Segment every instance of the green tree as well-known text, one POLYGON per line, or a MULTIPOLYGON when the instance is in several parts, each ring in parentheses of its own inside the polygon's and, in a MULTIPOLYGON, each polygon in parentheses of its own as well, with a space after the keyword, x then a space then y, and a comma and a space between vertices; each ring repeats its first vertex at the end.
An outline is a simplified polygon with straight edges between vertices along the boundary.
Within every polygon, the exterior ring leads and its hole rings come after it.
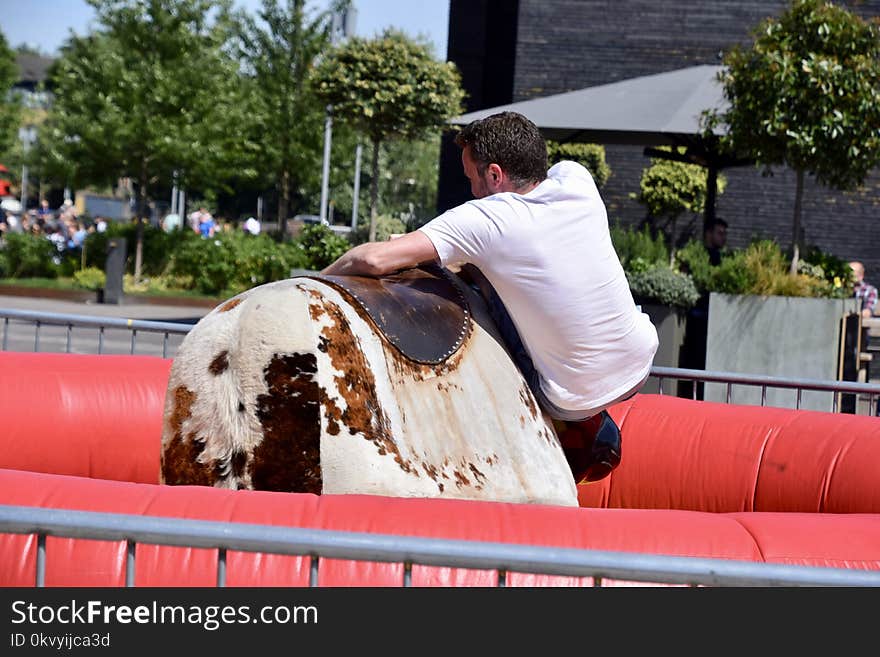
MULTIPOLYGON (((631 196, 645 206, 649 216, 658 219, 666 219, 668 223, 667 230, 669 238, 670 266, 675 260, 676 223, 679 216, 687 212, 697 214, 705 212, 707 190, 705 169, 699 165, 658 158, 651 158, 651 165, 643 170, 640 182, 640 192, 631 196)), ((717 194, 723 193, 727 181, 722 175, 717 178, 717 194)))
POLYGON ((547 144, 548 154, 548 160, 551 165, 563 160, 570 160, 582 164, 591 174, 599 190, 606 184, 612 173, 610 167, 606 161, 606 155, 604 146, 598 144, 580 143, 576 142, 568 143, 560 143, 548 140, 547 144))
MULTIPOLYGON (((235 172, 240 175, 243 154, 255 146, 244 139, 237 128, 245 123, 246 107, 240 101, 238 63, 228 50, 235 27, 228 0, 88 0, 96 11, 97 30, 87 37, 69 39, 49 76, 55 92, 55 102, 41 138, 47 164, 79 185, 108 185, 123 175, 137 182, 138 216, 144 218, 152 190, 162 184, 170 187, 173 171, 178 171, 178 183, 188 188, 212 186, 235 172)), ((143 246, 142 218, 138 220, 135 276, 140 278, 143 246)))
POLYGON ((440 134, 434 134, 425 139, 419 140, 389 142, 384 146, 380 160, 381 175, 378 213, 393 216, 403 221, 410 230, 425 223, 436 215, 436 199, 439 168, 440 134))
POLYGON ((801 239, 801 206, 805 173, 812 173, 819 183, 841 190, 852 190, 862 185, 866 176, 880 161, 880 41, 877 23, 867 21, 843 8, 822 0, 794 0, 780 17, 765 19, 754 32, 754 41, 749 48, 736 47, 724 57, 726 68, 720 75, 725 96, 730 102, 729 111, 708 115, 708 126, 727 123, 728 133, 725 143, 734 151, 747 155, 764 167, 786 164, 797 173, 793 216, 791 274, 797 271, 801 239))
POLYGON ((11 88, 18 80, 18 68, 16 64, 14 52, 10 49, 4 35, 0 31, 0 154, 6 153, 16 141, 17 131, 19 124, 19 105, 10 95, 11 88))
POLYGON ((317 92, 324 102, 333 106, 333 113, 348 122, 372 143, 370 199, 370 240, 374 240, 378 207, 379 171, 380 148, 385 141, 400 139, 419 139, 442 127, 449 118, 461 113, 464 93, 460 85, 460 76, 454 63, 434 60, 430 47, 410 40, 400 32, 389 30, 379 37, 369 40, 353 38, 335 50, 320 64, 315 79, 317 92))
POLYGON ((250 122, 249 128, 259 148, 255 165, 264 181, 273 181, 279 191, 278 216, 283 234, 293 193, 306 187, 316 187, 319 183, 324 117, 324 105, 315 94, 309 80, 313 73, 316 60, 331 44, 332 16, 347 7, 350 2, 338 0, 329 9, 311 18, 307 13, 305 0, 263 0, 258 22, 248 17, 243 17, 243 53, 250 84, 248 98, 250 122))

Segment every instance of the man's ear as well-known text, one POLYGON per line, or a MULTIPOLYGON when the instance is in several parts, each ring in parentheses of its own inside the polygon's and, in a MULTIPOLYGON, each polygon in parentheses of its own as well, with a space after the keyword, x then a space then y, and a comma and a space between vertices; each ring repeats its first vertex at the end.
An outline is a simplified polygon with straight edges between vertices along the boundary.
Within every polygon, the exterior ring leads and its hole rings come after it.
POLYGON ((503 171, 499 165, 495 163, 490 163, 487 168, 485 177, 493 191, 499 191, 504 182, 504 175, 503 171))

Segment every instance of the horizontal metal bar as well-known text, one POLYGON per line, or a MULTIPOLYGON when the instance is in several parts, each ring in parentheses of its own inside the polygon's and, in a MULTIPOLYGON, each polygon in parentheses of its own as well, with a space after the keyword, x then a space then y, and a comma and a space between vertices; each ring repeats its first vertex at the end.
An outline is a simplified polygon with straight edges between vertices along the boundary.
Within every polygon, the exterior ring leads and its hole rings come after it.
POLYGON ((875 394, 880 393, 880 383, 867 383, 779 377, 763 375, 666 367, 653 366, 649 375, 658 377, 709 382, 727 383, 795 389, 875 394))
POLYGON ((755 562, 497 543, 349 532, 160 517, 0 505, 0 532, 106 540, 127 540, 142 543, 293 555, 303 555, 376 562, 411 563, 420 565, 581 577, 598 577, 640 582, 721 586, 880 586, 880 571, 800 566, 755 562))
MULTIPOLYGON (((857 393, 880 395, 880 383, 868 383, 792 378, 719 371, 713 371, 657 366, 652 366, 650 376, 661 379, 670 378, 679 380, 726 383, 789 389, 857 393)), ((184 335, 194 328, 191 324, 107 317, 102 317, 18 310, 0 308, 0 318, 5 318, 7 323, 11 319, 42 324, 74 326, 88 328, 115 328, 148 331, 184 335)))
POLYGON ((184 323, 143 320, 112 317, 104 317, 70 314, 51 313, 0 308, 0 317, 15 320, 26 321, 43 324, 66 326, 71 325, 84 328, 115 328, 156 332, 163 332, 186 335, 194 325, 184 323))

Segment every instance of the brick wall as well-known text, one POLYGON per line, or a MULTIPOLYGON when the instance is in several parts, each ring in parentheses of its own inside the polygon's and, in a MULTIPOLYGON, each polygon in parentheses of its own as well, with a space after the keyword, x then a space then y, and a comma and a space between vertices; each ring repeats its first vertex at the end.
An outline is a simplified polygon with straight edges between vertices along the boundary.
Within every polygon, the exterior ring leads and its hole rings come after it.
MULTIPOLYGON (((788 3, 775 0, 746 1, 724 0, 521 0, 505 3, 506 13, 492 13, 493 0, 452 0, 450 14, 449 59, 467 64, 463 74, 465 87, 472 96, 468 111, 701 64, 720 64, 720 55, 736 43, 749 43, 751 30, 767 15, 778 15, 788 3), (515 56, 506 56, 497 48, 489 48, 482 63, 474 57, 474 28, 494 34, 494 39, 515 37, 515 56), (496 83, 489 94, 487 80, 512 80, 512 86, 496 83), (515 21, 510 19, 511 6, 517 10, 515 21), (462 40, 466 24, 471 33, 462 40), (493 102, 481 105, 491 96, 493 102)), ((806 241, 845 259, 859 259, 866 263, 868 279, 880 283, 880 172, 872 175, 862 191, 845 194, 828 190, 807 179, 802 218, 806 241)), ((753 235, 773 237, 786 247, 791 241, 791 220, 795 188, 794 173, 779 167, 770 178, 753 166, 723 170, 728 180, 727 191, 718 197, 717 214, 729 222, 729 245, 744 246, 753 235)), ((603 191, 611 218, 632 225, 644 219, 644 208, 627 196, 638 189, 639 176, 649 162, 641 147, 606 146, 613 175, 603 191)), ((448 144, 441 159, 442 170, 438 204, 440 211, 468 199, 470 190, 463 182, 456 147, 448 144)), ((880 0, 840 3, 865 16, 880 16, 880 0)), ((700 218, 681 217, 679 225, 699 227, 700 218)))

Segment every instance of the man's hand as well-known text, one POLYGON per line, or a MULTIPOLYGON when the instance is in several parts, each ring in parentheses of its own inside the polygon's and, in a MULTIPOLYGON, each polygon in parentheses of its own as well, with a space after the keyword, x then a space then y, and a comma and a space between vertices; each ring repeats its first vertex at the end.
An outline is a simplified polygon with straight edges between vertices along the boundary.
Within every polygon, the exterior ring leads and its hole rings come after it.
POLYGON ((438 260, 438 255, 431 241, 421 231, 416 231, 385 242, 369 242, 352 248, 320 273, 327 275, 356 275, 377 277, 416 266, 423 263, 438 260))

